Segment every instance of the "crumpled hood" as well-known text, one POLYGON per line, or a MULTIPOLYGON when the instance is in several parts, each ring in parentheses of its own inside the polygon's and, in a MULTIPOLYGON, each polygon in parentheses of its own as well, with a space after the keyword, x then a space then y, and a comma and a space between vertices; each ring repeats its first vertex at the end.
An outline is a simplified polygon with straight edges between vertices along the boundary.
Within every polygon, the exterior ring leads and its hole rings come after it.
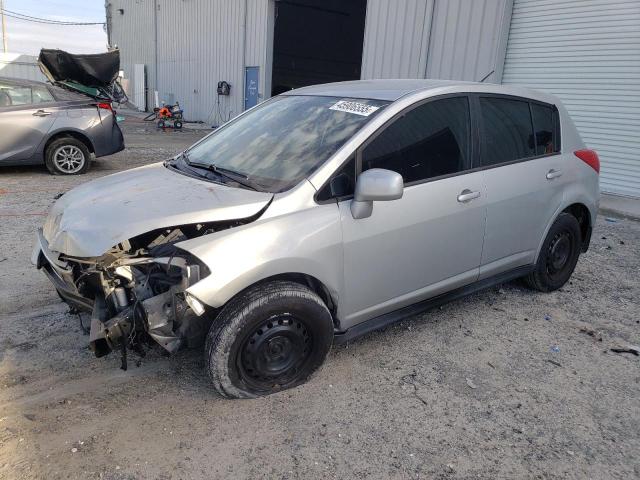
POLYGON ((51 250, 78 257, 90 257, 99 256, 118 243, 159 228, 189 224, 239 219, 253 216, 266 206, 272 197, 271 193, 259 192, 217 184, 183 175, 170 170, 161 163, 157 163, 107 176, 84 184, 64 194, 53 206, 43 228, 43 234, 51 250))

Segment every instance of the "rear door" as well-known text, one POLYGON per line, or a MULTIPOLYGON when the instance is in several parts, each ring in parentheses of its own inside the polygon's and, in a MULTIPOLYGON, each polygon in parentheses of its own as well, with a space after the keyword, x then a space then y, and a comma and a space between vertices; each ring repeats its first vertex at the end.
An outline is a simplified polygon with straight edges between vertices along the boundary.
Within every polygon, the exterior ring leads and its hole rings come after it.
POLYGON ((553 106, 515 97, 491 95, 479 95, 476 99, 476 109, 479 113, 480 127, 480 162, 487 191, 487 219, 480 278, 484 278, 517 267, 534 263, 536 253, 548 224, 561 204, 566 181, 560 151, 559 123, 557 109, 553 106))
POLYGON ((30 160, 45 136, 52 126, 58 111, 55 99, 44 85, 22 85, 0 82, 0 143, 0 163, 10 163, 30 160))

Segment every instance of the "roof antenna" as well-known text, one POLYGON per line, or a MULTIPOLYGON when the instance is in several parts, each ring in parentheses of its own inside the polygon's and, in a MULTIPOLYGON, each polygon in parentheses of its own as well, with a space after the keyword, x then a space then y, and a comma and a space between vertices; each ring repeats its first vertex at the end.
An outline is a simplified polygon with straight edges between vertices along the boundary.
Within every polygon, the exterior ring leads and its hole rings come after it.
POLYGON ((490 72, 484 77, 480 81, 480 83, 482 83, 495 72, 495 69, 490 72))

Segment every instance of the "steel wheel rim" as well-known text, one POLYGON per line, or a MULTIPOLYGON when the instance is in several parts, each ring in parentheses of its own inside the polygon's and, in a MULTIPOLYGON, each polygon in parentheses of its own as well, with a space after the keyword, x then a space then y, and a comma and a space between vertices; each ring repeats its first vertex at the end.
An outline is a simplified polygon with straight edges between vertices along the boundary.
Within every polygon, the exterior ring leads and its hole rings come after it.
POLYGON ((573 253, 573 244, 570 233, 565 231, 555 235, 549 245, 547 257, 547 271, 550 276, 556 276, 562 272, 567 265, 568 265, 573 253))
POLYGON ((79 148, 73 145, 64 145, 55 150, 53 157, 56 167, 62 172, 71 174, 76 173, 83 168, 85 161, 85 155, 79 148))
POLYGON ((237 363, 243 380, 258 390, 271 390, 288 384, 295 380, 308 363, 312 352, 312 339, 311 332, 301 320, 288 313, 270 317, 260 324, 245 338, 238 353, 237 363))

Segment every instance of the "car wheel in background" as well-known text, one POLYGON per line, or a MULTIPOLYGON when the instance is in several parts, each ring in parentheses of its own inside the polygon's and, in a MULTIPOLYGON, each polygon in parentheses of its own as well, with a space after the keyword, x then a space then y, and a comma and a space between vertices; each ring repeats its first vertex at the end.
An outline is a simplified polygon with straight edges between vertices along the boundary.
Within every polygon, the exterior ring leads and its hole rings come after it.
POLYGON ((86 145, 78 139, 71 137, 62 137, 53 141, 47 148, 45 154, 45 163, 48 169, 52 174, 67 175, 72 175, 85 173, 89 167, 90 157, 90 153, 86 145))
POLYGON ((562 213, 552 225, 545 239, 534 271, 525 278, 527 284, 532 288, 540 291, 547 292, 559 289, 567 282, 574 270, 577 263, 581 247, 581 234, 579 222, 572 214, 562 213))
POLYGON ((333 338, 333 323, 331 314, 320 297, 308 288, 298 283, 285 281, 275 281, 254 286, 232 299, 222 310, 212 325, 207 337, 205 349, 205 361, 215 389, 221 395, 228 398, 252 398, 269 394, 296 386, 306 381, 308 377, 320 367, 330 349, 333 338))
POLYGON ((183 125, 182 121, 178 120, 175 120, 173 126, 174 124, 174 129, 182 129, 183 125))

